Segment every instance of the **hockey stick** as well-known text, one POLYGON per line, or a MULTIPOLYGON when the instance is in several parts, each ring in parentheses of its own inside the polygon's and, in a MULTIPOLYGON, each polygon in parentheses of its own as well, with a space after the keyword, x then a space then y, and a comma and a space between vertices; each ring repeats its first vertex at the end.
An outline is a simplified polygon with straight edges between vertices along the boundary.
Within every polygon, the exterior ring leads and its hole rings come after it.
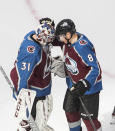
MULTIPOLYGON (((87 109, 82 99, 82 97, 79 97, 79 99, 84 110, 92 126, 94 130, 94 131, 98 131, 97 130, 91 117, 90 114, 87 109)), ((70 91, 74 90, 74 88, 73 86, 70 90, 70 91)))
MULTIPOLYGON (((6 81, 9 85, 12 90, 15 94, 16 98, 17 96, 17 94, 15 90, 14 89, 13 85, 12 85, 10 80, 7 75, 2 66, 0 64, 0 70, 4 77, 6 81)), ((29 119, 28 117, 28 122, 32 130, 33 131, 40 131, 32 116, 31 113, 29 119)))
POLYGON ((6 81, 7 82, 14 93, 17 98, 16 90, 15 92, 13 86, 11 83, 9 79, 4 70, 2 66, 0 64, 0 70, 4 77, 6 81))
POLYGON ((94 130, 94 131, 98 131, 97 130, 91 117, 90 114, 87 109, 82 99, 82 97, 79 97, 79 99, 86 114, 87 115, 90 122, 94 130))

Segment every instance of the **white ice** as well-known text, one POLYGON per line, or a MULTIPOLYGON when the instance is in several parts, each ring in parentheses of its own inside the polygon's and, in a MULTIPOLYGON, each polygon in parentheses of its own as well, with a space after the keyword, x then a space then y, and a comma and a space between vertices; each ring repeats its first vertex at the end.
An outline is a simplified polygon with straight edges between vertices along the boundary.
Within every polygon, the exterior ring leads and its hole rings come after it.
MULTIPOLYGON (((53 18, 56 23, 57 24, 61 19, 68 18, 72 19, 76 25, 77 31, 84 34, 91 40, 95 47, 98 59, 101 65, 103 72, 103 90, 100 95, 99 119, 102 123, 103 131, 115 131, 115 125, 110 125, 111 115, 113 108, 115 104, 115 88, 114 84, 115 76, 115 58, 114 60, 115 54, 115 24, 114 26, 115 20, 115 7, 114 9, 115 1, 113 0, 67 0, 30 0, 33 2, 32 5, 37 13, 38 17, 49 17, 53 18), (105 72, 106 71, 110 73, 109 77, 105 72), (113 75, 112 78, 110 75, 113 75)), ((37 22, 31 13, 30 9, 27 5, 25 0, 0 0, 0 65, 2 65, 9 77, 10 71, 12 68, 17 55, 18 49, 23 38, 25 34, 31 30, 35 29, 37 25, 37 22)), ((56 76, 57 77, 53 77, 53 85, 52 92, 54 100, 54 108, 50 118, 49 123, 56 131, 68 131, 68 126, 63 109, 62 108, 64 96, 67 87, 66 86, 65 79, 60 78, 56 76)), ((15 108, 14 101, 12 97, 12 92, 6 82, 1 73, 0 74, 0 131, 4 130, 5 131, 16 131, 16 126, 13 113, 15 108)), ((61 54, 60 50, 55 50, 53 55, 61 54)), ((85 125, 82 123, 83 127, 83 131, 86 131, 85 125)))

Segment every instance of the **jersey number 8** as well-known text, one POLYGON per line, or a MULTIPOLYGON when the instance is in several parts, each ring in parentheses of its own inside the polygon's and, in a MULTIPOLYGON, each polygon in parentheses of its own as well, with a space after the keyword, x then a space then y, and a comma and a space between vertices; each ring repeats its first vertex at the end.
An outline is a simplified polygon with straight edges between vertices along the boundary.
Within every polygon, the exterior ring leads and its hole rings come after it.
POLYGON ((93 58, 91 54, 88 54, 88 58, 91 63, 93 60, 93 58))

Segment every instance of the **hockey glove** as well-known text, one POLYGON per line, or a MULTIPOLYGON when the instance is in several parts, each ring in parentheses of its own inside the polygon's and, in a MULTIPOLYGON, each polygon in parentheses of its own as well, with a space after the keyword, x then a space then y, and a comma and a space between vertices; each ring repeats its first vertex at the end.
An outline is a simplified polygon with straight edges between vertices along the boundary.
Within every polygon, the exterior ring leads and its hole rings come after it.
POLYGON ((85 79, 81 79, 83 80, 80 80, 76 83, 78 84, 73 84, 73 87, 71 88, 71 92, 73 96, 78 97, 80 97, 84 95, 84 93, 90 89, 90 83, 85 79))
POLYGON ((51 72, 55 74, 53 75, 56 75, 62 78, 65 78, 66 76, 65 70, 65 66, 63 61, 61 57, 62 56, 56 56, 58 57, 53 57, 51 67, 51 72))

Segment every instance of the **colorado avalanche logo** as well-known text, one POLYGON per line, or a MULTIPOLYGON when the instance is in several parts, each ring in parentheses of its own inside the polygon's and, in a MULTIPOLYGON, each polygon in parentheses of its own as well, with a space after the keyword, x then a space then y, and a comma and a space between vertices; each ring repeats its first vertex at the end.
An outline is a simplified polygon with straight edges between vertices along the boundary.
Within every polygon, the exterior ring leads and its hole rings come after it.
POLYGON ((47 58, 45 67, 44 68, 44 74, 43 78, 47 77, 50 73, 51 69, 51 62, 50 58, 47 58))
POLYGON ((29 46, 28 45, 27 50, 29 53, 34 53, 35 49, 35 47, 33 46, 29 46))
POLYGON ((77 66, 77 65, 76 61, 69 57, 68 54, 66 54, 65 59, 65 64, 69 72, 70 71, 72 74, 77 75, 79 72, 77 66))
POLYGON ((80 40, 79 44, 80 43, 82 45, 84 45, 88 43, 86 40, 80 40))

